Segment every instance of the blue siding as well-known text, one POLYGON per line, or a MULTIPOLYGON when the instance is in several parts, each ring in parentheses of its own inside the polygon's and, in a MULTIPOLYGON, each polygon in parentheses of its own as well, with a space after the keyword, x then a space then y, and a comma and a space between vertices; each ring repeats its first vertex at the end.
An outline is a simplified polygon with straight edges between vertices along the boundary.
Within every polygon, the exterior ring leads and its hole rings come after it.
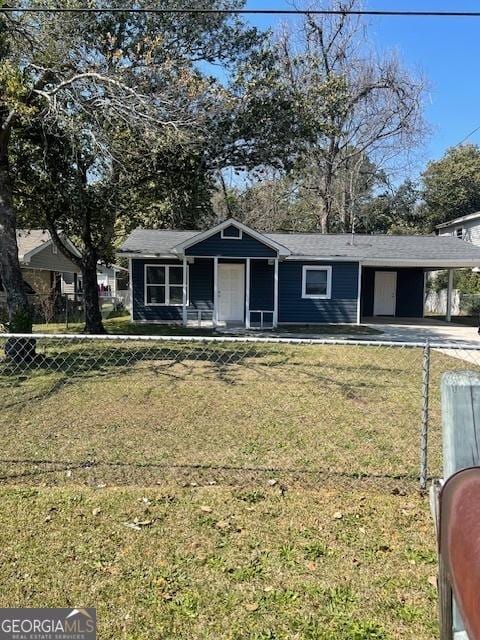
POLYGON ((362 271, 362 316, 373 316, 374 304, 374 289, 375 271, 395 271, 397 275, 396 306, 395 317, 423 317, 424 311, 424 271, 420 268, 369 268, 365 267, 362 271))
POLYGON ((250 309, 255 310, 273 310, 274 304, 274 266, 268 264, 268 261, 260 260, 251 260, 250 295, 250 309))
POLYGON ((170 260, 140 259, 132 259, 132 288, 133 294, 132 298, 133 308, 133 321, 156 321, 160 320, 169 321, 178 321, 182 319, 182 307, 170 306, 145 306, 144 295, 144 264, 180 264, 180 261, 170 260))
POLYGON ((358 262, 341 262, 337 263, 288 261, 279 263, 279 322, 288 323, 356 323, 357 317, 358 262), (330 300, 314 299, 302 299, 302 267, 307 264, 316 265, 332 265, 332 294, 330 300))
POLYGON ((424 273, 423 269, 399 269, 397 272, 397 294, 396 317, 423 317, 424 313, 424 273))
MULTIPOLYGON (((356 322, 357 302, 358 263, 328 263, 287 261, 279 263, 279 322, 312 323, 330 322, 347 323, 356 322), (332 300, 301 299, 302 282, 302 268, 304 264, 332 264, 332 300)), ((133 319, 137 321, 182 321, 182 307, 144 306, 144 264, 181 264, 177 260, 132 259, 133 319)), ((195 310, 213 311, 213 260, 196 258, 193 264, 189 265, 189 318, 195 318, 195 310)), ((274 267, 265 260, 252 260, 251 265, 250 309, 273 310, 273 291, 274 267)))
POLYGON ((185 252, 186 255, 203 256, 248 257, 276 257, 277 254, 275 250, 260 242, 245 232, 241 240, 235 239, 222 239, 220 232, 212 236, 187 248, 185 252))
MULTIPOLYGON (((146 306, 144 302, 144 264, 182 264, 178 261, 172 260, 138 259, 132 259, 132 268, 133 308, 133 321, 168 321, 177 322, 182 320, 182 307, 174 306, 146 306)), ((196 318, 195 310, 209 311, 213 309, 213 264, 211 260, 203 260, 199 259, 189 266, 189 302, 188 315, 191 320, 196 318)), ((209 318, 209 314, 204 314, 203 319, 209 318)))
POLYGON ((209 259, 195 259, 194 263, 189 266, 189 285, 190 293, 189 300, 191 308, 202 310, 213 310, 213 260, 209 259))
POLYGON ((240 238, 242 231, 238 227, 233 225, 229 225, 223 229, 223 236, 227 236, 231 237, 240 238))

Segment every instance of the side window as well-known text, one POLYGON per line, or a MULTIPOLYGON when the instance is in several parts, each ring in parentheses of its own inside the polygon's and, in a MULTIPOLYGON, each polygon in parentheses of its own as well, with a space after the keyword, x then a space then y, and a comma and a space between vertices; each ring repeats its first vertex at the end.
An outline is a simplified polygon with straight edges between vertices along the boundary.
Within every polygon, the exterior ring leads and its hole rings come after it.
POLYGON ((331 288, 332 270, 331 266, 304 266, 302 272, 302 298, 325 299, 331 298, 331 288))

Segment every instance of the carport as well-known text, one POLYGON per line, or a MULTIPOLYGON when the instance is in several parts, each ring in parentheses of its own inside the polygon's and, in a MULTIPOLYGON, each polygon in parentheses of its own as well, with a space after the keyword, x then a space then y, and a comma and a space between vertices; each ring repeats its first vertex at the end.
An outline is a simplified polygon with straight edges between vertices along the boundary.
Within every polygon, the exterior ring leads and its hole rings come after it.
POLYGON ((447 259, 441 257, 412 260, 365 260, 361 262, 360 291, 361 313, 362 324, 368 322, 368 318, 400 318, 419 319, 424 318, 424 313, 426 294, 426 281, 430 271, 448 270, 446 321, 451 322, 452 312, 453 275, 455 269, 474 268, 480 266, 479 258, 472 256, 471 250, 478 255, 479 249, 462 241, 458 241, 458 256, 447 259))

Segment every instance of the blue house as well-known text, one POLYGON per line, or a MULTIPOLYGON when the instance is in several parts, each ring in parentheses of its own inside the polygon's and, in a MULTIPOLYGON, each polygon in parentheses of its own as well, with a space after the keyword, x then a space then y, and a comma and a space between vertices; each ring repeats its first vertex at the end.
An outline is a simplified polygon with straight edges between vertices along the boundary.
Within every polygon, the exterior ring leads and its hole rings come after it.
POLYGON ((406 236, 297 233, 261 233, 231 218, 205 231, 134 230, 117 253, 129 260, 132 322, 211 324, 215 326, 242 325, 248 328, 273 328, 281 324, 359 323, 370 316, 422 317, 424 312, 425 276, 429 270, 480 267, 480 249, 457 238, 446 236, 406 236))

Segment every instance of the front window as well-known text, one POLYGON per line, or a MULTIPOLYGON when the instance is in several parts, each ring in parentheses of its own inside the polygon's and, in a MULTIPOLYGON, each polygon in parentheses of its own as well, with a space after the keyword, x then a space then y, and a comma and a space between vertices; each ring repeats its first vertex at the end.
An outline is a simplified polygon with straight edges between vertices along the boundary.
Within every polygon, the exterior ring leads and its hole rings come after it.
POLYGON ((331 282, 332 268, 329 266, 316 267, 318 266, 303 266, 302 289, 302 298, 325 299, 329 299, 331 296, 331 282))
POLYGON ((183 266, 175 265, 145 265, 145 305, 152 305, 181 306, 183 303, 183 266))
POLYGON ((456 234, 459 239, 463 239, 464 237, 464 229, 462 228, 457 228, 456 230, 456 234))

